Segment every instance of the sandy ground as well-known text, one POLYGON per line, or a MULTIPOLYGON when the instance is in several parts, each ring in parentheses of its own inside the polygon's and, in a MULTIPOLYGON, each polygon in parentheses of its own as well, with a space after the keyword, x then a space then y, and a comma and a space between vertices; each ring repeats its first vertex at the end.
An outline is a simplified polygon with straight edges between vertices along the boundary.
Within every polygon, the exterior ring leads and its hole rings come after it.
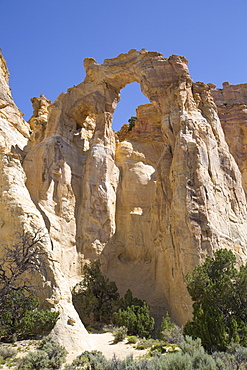
POLYGON ((137 358, 142 356, 146 354, 144 350, 138 350, 134 348, 131 344, 127 344, 127 338, 123 341, 116 343, 114 343, 114 338, 112 334, 113 333, 104 333, 102 334, 89 334, 90 338, 93 348, 94 349, 102 352, 107 359, 111 359, 114 355, 115 354, 117 358, 122 359, 123 359, 129 355, 132 354, 134 358, 137 358))
MULTIPOLYGON (((90 351, 97 350, 101 352, 107 359, 111 359, 115 355, 119 359, 123 359, 132 354, 134 358, 138 358, 144 356, 146 352, 145 350, 138 350, 134 348, 132 344, 128 344, 128 340, 126 339, 123 341, 114 344, 114 337, 112 333, 108 332, 106 333, 98 334, 89 334, 89 340, 91 347, 90 351)), ((72 353, 67 354, 66 363, 71 364, 74 358, 81 353, 72 353)))

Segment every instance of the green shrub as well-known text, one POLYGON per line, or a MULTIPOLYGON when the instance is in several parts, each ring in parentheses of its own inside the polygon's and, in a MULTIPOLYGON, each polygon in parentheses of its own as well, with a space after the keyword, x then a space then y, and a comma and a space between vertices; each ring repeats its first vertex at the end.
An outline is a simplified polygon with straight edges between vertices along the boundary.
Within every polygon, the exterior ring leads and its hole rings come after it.
POLYGON ((129 123, 128 131, 131 131, 132 129, 135 125, 137 118, 138 117, 132 116, 131 117, 128 121, 129 123))
POLYGON ((59 312, 52 312, 48 310, 37 310, 39 303, 38 299, 32 294, 27 294, 23 291, 10 290, 6 296, 5 302, 1 304, 2 313, 0 319, 0 339, 8 341, 14 341, 17 339, 24 339, 34 335, 44 335, 49 333, 53 328, 59 318, 59 312))
POLYGON ((185 336, 185 340, 181 343, 180 347, 183 353, 187 353, 192 356, 198 351, 200 350, 203 354, 205 352, 204 349, 201 344, 201 340, 200 338, 194 339, 193 338, 189 336, 185 336))
POLYGON ((127 336, 128 342, 128 343, 132 344, 136 344, 138 342, 138 338, 135 336, 127 336))
POLYGON ((120 341, 123 341, 125 338, 127 334, 127 328, 123 326, 119 327, 113 332, 114 339, 114 343, 115 341, 116 343, 120 341))
POLYGON ((134 306, 143 306, 144 301, 138 298, 134 297, 130 289, 128 289, 123 297, 121 297, 118 301, 118 308, 121 309, 126 310, 128 306, 129 307, 133 305, 134 306))
POLYGON ((159 345, 160 343, 160 342, 154 339, 142 339, 140 340, 139 340, 135 347, 137 349, 146 349, 150 348, 158 343, 159 345))
POLYGON ((227 347, 227 351, 229 354, 233 354, 239 364, 244 363, 246 363, 247 365, 247 349, 246 347, 242 347, 237 343, 232 343, 227 347))
POLYGON ((52 312, 48 310, 37 310, 39 303, 37 298, 31 294, 27 295, 22 291, 18 291, 10 290, 7 296, 4 305, 2 302, 2 313, 0 321, 0 336, 3 340, 14 341, 17 339, 25 339, 32 335, 43 335, 49 333, 55 325, 59 317, 59 312, 52 312))
POLYGON ((208 370, 215 370, 217 369, 216 364, 213 358, 208 354, 204 352, 199 351, 195 353, 192 359, 192 363, 193 369, 208 370))
POLYGON ((169 330, 163 331, 162 334, 162 339, 167 342, 171 344, 180 344, 184 339, 183 332, 182 328, 177 325, 174 326, 174 327, 169 330))
POLYGON ((134 360, 132 355, 128 356, 123 360, 119 360, 114 356, 112 360, 108 362, 108 367, 103 370, 154 370, 159 368, 155 367, 157 368, 152 367, 152 363, 147 359, 134 360))
POLYGON ((34 310, 36 311, 29 312, 23 317, 22 324, 22 329, 21 336, 23 337, 27 337, 33 335, 43 335, 47 334, 52 330, 56 323, 59 318, 59 312, 52 311, 46 310, 34 310))
POLYGON ((59 369, 65 361, 66 356, 67 352, 64 347, 61 346, 50 338, 45 338, 41 343, 36 352, 29 352, 28 355, 22 358, 18 366, 18 370, 33 369, 59 369))
POLYGON ((168 356, 164 364, 165 366, 161 369, 170 370, 193 370, 191 358, 190 358, 189 354, 188 354, 177 353, 170 356, 168 356))
POLYGON ((143 301, 142 306, 135 306, 133 305, 129 306, 124 310, 120 309, 115 313, 113 315, 113 323, 118 326, 123 326, 127 327, 129 335, 137 335, 142 338, 149 338, 154 329, 154 320, 150 314, 150 310, 145 301, 143 301))
POLYGON ((182 342, 180 346, 182 350, 180 354, 176 354, 179 355, 183 356, 185 355, 189 356, 191 362, 192 368, 192 369, 209 370, 216 370, 216 364, 214 360, 211 356, 207 354, 201 344, 201 339, 199 338, 198 337, 195 341, 192 337, 186 336, 184 342, 182 342))
POLYGON ((219 369, 230 370, 246 369, 247 367, 247 348, 245 347, 241 347, 239 344, 235 343, 231 343, 227 348, 227 352, 214 352, 212 355, 216 363, 222 363, 221 368, 218 364, 219 369))
POLYGON ((152 356, 158 353, 165 353, 166 351, 166 350, 165 346, 164 346, 160 344, 155 344, 157 345, 153 345, 151 348, 150 353, 152 356))
POLYGON ((184 340, 183 331, 181 327, 172 322, 168 313, 166 313, 166 316, 162 318, 162 321, 160 330, 158 330, 157 335, 159 339, 166 341, 166 342, 171 344, 180 343, 184 340))
POLYGON ((166 317, 162 317, 161 330, 161 332, 164 331, 172 329, 175 325, 176 324, 172 322, 170 317, 168 313, 168 311, 165 316, 166 317))
POLYGON ((237 370, 238 368, 237 362, 234 356, 228 353, 224 352, 214 352, 212 355, 212 357, 217 365, 217 369, 222 370, 237 370))
POLYGON ((75 360, 73 361, 71 365, 67 365, 65 366, 65 370, 82 370, 80 369, 87 370, 103 370, 108 369, 108 362, 101 352, 95 350, 91 352, 87 351, 84 351, 81 355, 77 356, 75 360))
POLYGON ((1 313, 0 320, 0 337, 5 338, 8 340, 12 340, 14 333, 16 337, 23 332, 23 319, 28 313, 33 311, 37 308, 38 304, 38 300, 31 294, 27 295, 23 290, 17 291, 10 289, 6 295, 5 300, 1 302, 0 313, 1 313))
POLYGON ((134 347, 139 350, 143 350, 147 348, 145 345, 146 344, 140 343, 139 343, 134 347))
POLYGON ((18 370, 31 370, 35 369, 39 370, 44 369, 49 369, 49 359, 47 353, 46 353, 43 351, 39 351, 35 352, 29 352, 28 355, 27 355, 21 359, 18 366, 18 370))
POLYGON ((60 367, 65 360, 66 358, 67 352, 64 347, 57 343, 52 339, 48 337, 43 340, 42 341, 39 347, 39 350, 46 352, 48 356, 49 360, 50 368, 56 369, 60 367))
POLYGON ((5 361, 8 358, 12 358, 16 356, 17 354, 17 350, 9 346, 0 346, 0 355, 5 361))
POLYGON ((116 329, 117 327, 111 324, 107 324, 109 325, 104 325, 103 328, 103 332, 107 333, 106 332, 110 333, 108 332, 113 333, 116 329))

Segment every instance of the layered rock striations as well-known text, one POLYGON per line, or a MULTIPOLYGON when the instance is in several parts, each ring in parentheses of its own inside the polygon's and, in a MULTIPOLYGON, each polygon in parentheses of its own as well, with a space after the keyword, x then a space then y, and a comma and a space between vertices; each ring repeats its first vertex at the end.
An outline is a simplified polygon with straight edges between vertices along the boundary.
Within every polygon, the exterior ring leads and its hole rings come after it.
MULTIPOLYGON (((151 306, 154 314, 159 317, 168 310, 177 323, 182 324, 191 316, 191 304, 184 280, 186 273, 219 248, 233 249, 240 261, 247 258, 246 242, 247 236, 245 142, 244 143, 246 85, 217 90, 213 85, 192 82, 185 58, 177 55, 165 58, 160 53, 132 50, 113 59, 107 59, 101 66, 92 58, 85 59, 86 78, 82 83, 61 94, 52 105, 43 95, 33 99, 34 113, 28 124, 24 121, 10 97, 6 81, 7 74, 2 63, 3 98, 2 135, 2 153, 11 156, 15 175, 11 175, 9 162, 2 160, 2 203, 4 208, 1 233, 7 243, 12 243, 16 228, 44 228, 48 235, 46 248, 53 281, 50 296, 57 290, 70 301, 70 295, 66 286, 71 287, 82 278, 82 268, 86 261, 100 258, 104 272, 117 283, 121 294, 130 288, 136 296, 146 300, 151 306), (112 130, 113 115, 120 98, 121 89, 131 82, 140 82, 141 91, 150 99, 150 104, 138 107, 136 125, 131 129, 126 124, 118 134, 112 130), (8 104, 12 107, 12 113, 4 113, 8 104), (231 141, 231 130, 237 133, 231 141), (13 191, 11 198, 4 198, 13 191)), ((64 320, 58 330, 67 330, 64 320)), ((74 328, 79 328, 76 318, 74 328)))

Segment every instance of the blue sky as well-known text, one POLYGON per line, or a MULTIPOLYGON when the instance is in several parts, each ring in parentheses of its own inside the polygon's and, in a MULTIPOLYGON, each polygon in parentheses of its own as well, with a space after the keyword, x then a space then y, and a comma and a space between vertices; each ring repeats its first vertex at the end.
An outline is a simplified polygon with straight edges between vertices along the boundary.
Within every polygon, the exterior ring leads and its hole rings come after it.
MULTIPOLYGON (((194 81, 213 82, 219 87, 225 80, 232 84, 247 83, 247 0, 209 0, 205 1, 191 0, 151 0, 127 0, 123 1, 111 0, 0 0, 1 10, 0 32, 1 38, 0 47, 7 62, 11 77, 10 83, 15 102, 28 120, 32 113, 30 98, 44 94, 53 102, 62 91, 83 81, 85 74, 83 68, 83 58, 94 57, 101 64, 105 58, 110 58, 134 48, 161 52, 166 58, 172 54, 184 55, 189 61, 189 70, 194 81)), ((120 102, 114 116, 114 128, 118 129, 122 124, 127 123, 129 117, 135 114, 135 107, 148 101, 141 93, 138 84, 131 84, 122 90, 120 102)))

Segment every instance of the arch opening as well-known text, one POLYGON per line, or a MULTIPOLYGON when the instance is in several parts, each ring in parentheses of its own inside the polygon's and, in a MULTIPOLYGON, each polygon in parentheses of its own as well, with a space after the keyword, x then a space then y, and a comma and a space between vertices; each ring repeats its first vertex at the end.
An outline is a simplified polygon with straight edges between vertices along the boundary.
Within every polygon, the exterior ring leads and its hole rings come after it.
POLYGON ((113 116, 113 122, 112 127, 114 131, 119 131, 124 124, 128 123, 128 121, 132 116, 136 117, 136 109, 139 105, 146 104, 150 103, 149 99, 141 92, 140 85, 138 82, 134 82, 127 85, 120 91, 121 97, 113 116))

